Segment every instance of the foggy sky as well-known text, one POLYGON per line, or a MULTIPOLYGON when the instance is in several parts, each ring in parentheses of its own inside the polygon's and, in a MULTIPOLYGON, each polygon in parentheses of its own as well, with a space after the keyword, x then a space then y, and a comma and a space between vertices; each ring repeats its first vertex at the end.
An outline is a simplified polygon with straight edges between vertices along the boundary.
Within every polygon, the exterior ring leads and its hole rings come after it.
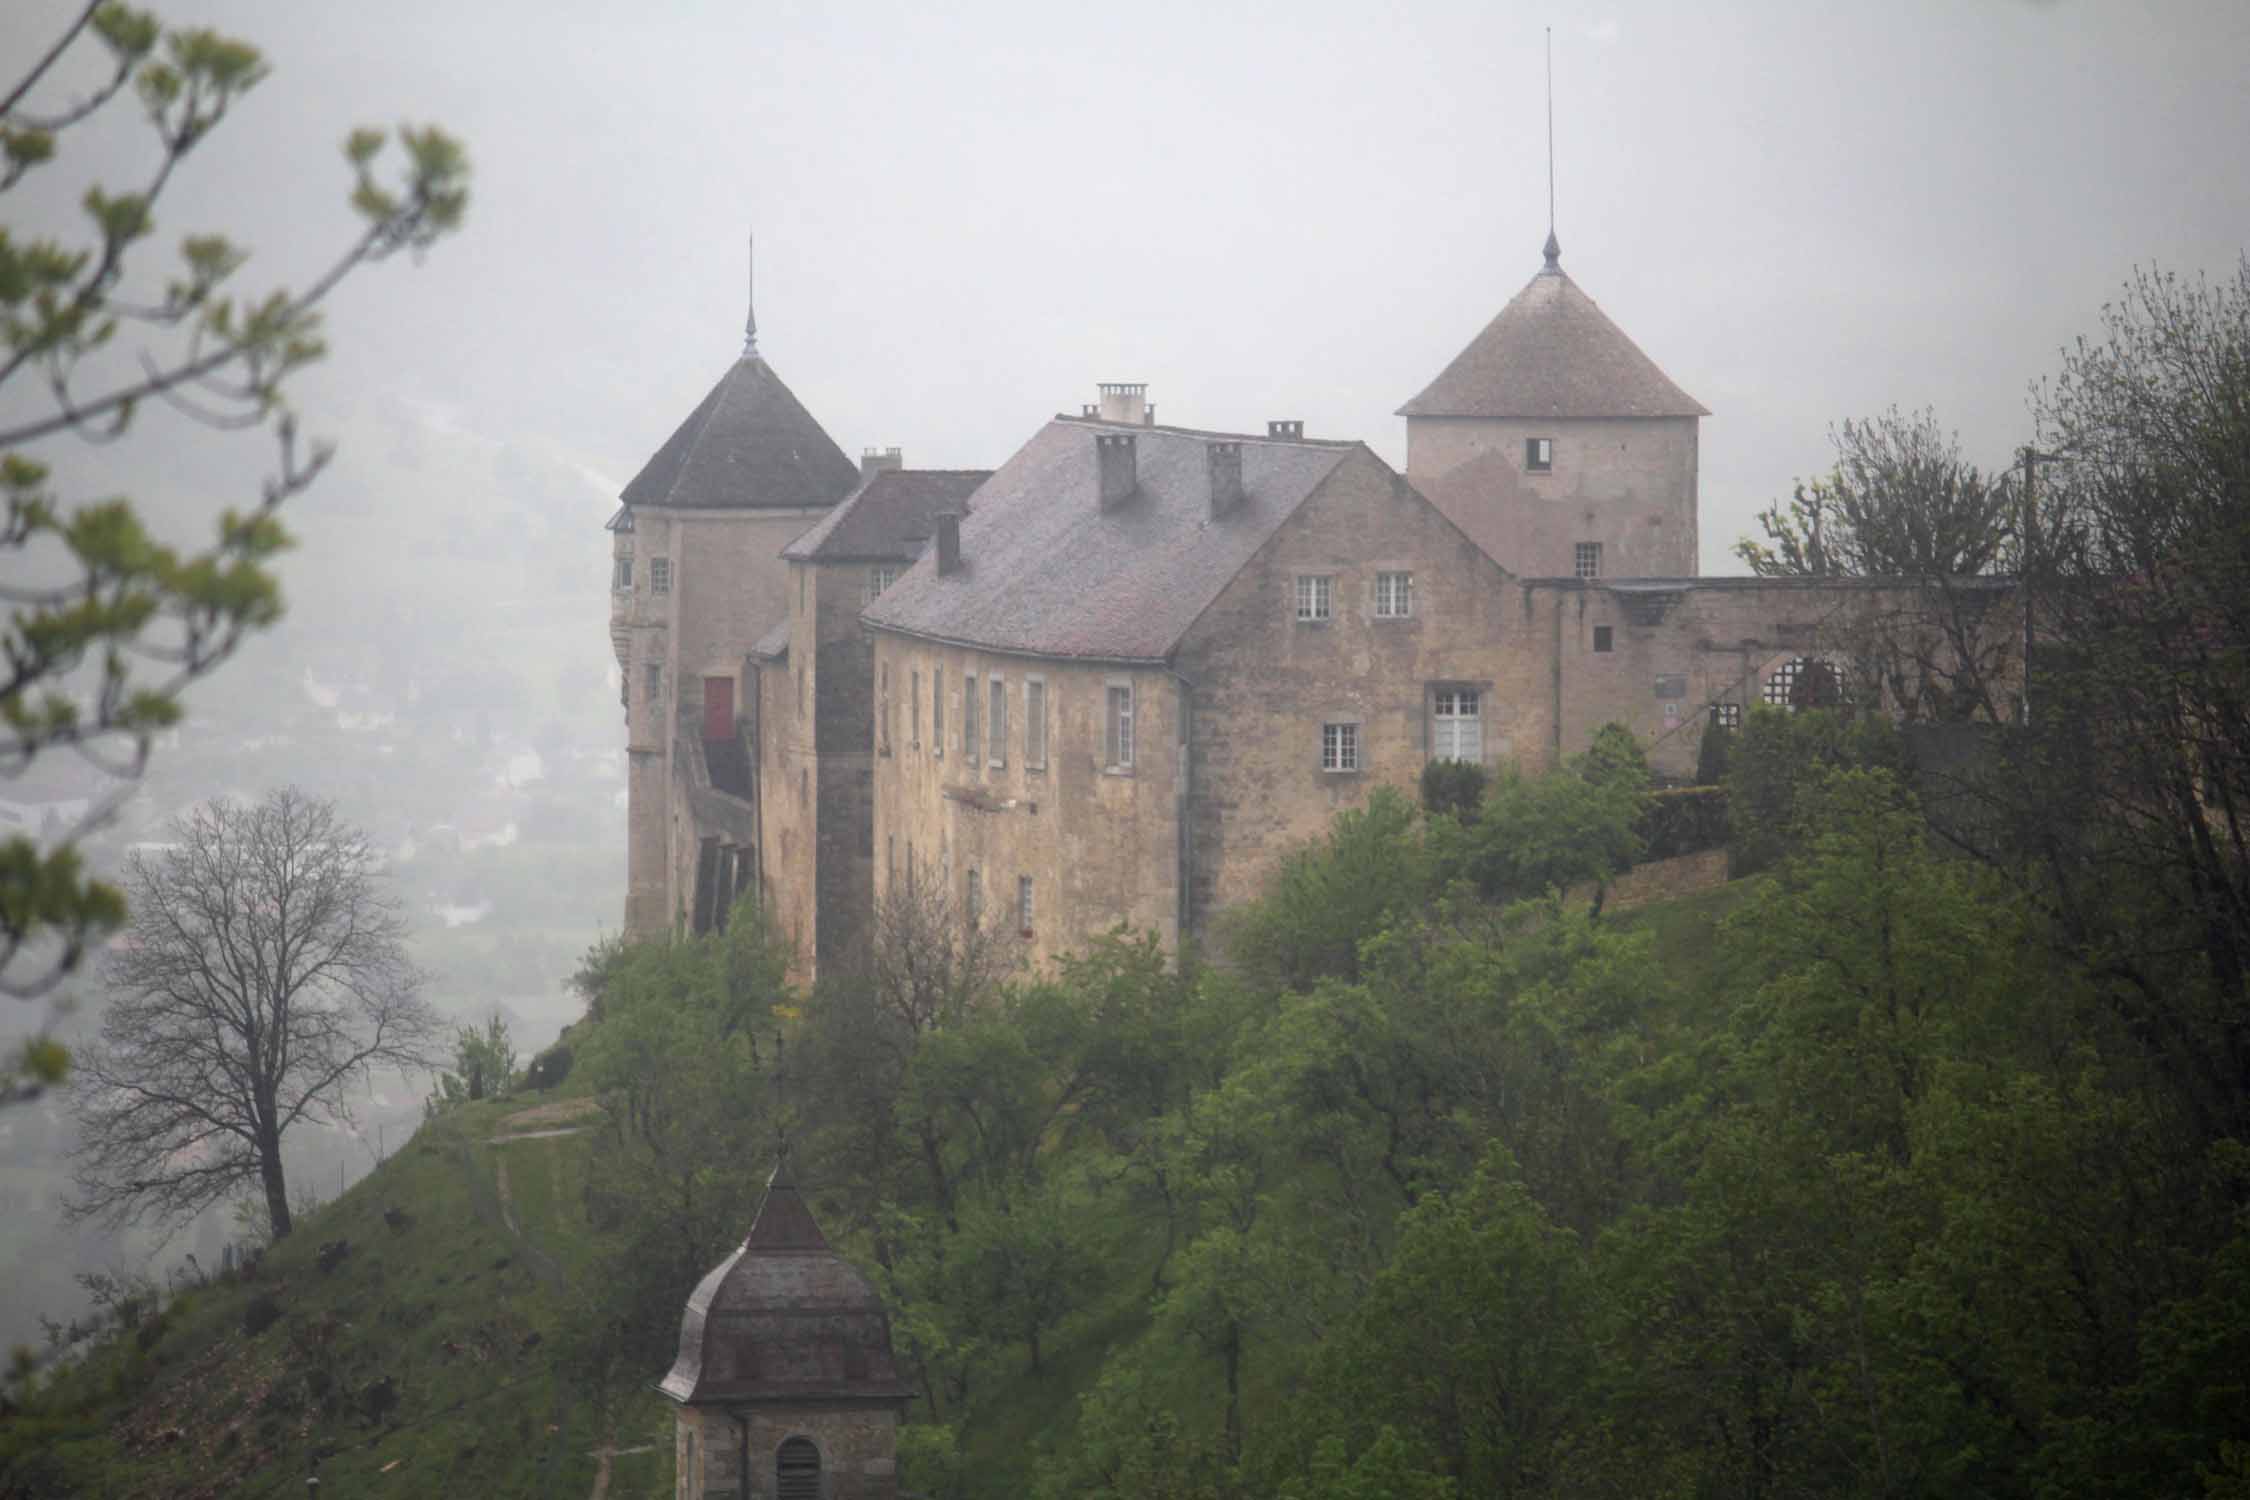
MULTIPOLYGON (((1147 380, 1163 421, 1234 430, 1298 416, 1317 437, 1358 437, 1403 464, 1403 423, 1393 415, 1537 269, 1546 223, 1541 27, 1553 25, 1558 225, 1565 268, 1680 385, 1704 403, 1702 567, 1720 573, 1756 509, 1826 462, 1829 424, 1892 404, 1933 406, 1977 460, 1998 464, 2030 433, 2024 395, 2138 264, 2223 273, 2250 239, 2250 5, 2019 2, 1508 5, 654 4, 425 0, 291 5, 205 2, 165 7, 256 40, 275 69, 183 177, 162 236, 223 225, 259 249, 250 280, 300 282, 350 230, 338 144, 352 123, 438 120, 467 140, 476 166, 469 228, 427 259, 358 277, 333 304, 334 357, 298 387, 312 425, 341 433, 353 486, 474 506, 479 478, 365 437, 377 420, 524 455, 554 476, 557 521, 583 525, 594 598, 611 500, 740 348, 746 232, 757 230, 761 348, 845 450, 897 443, 914 465, 992 466, 1101 379, 1147 380)), ((99 460, 163 505, 202 499, 169 448, 99 460)), ((12 0, 0 17, 0 56, 22 57, 74 3, 12 0)), ((104 127, 55 179, 82 167, 140 162, 130 129, 104 127)), ((65 214, 59 187, 9 205, 21 229, 65 214)), ((353 558, 369 585, 413 588, 402 558, 353 558)), ((606 652, 599 615, 586 620, 587 651, 606 652)))

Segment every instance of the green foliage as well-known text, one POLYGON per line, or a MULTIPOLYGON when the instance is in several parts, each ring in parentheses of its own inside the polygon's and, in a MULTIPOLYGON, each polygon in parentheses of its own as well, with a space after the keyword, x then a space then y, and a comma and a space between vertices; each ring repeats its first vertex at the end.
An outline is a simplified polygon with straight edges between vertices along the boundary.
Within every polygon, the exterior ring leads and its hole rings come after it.
POLYGON ((1433 759, 1425 765, 1420 780, 1421 805, 1425 812, 1432 815, 1443 814, 1458 817, 1472 817, 1481 803, 1490 779, 1486 769, 1479 763, 1453 759, 1433 759))
POLYGON ((1643 860, 1656 861, 1724 846, 1730 837, 1726 788, 1722 785, 1673 788, 1650 793, 1636 831, 1643 860))
POLYGON ((1714 712, 1707 715, 1699 744, 1695 784, 1706 787, 1723 785, 1727 778, 1734 732, 1714 712))
MULTIPOLYGON (((362 230, 303 290, 237 294, 235 280, 249 253, 220 234, 186 235, 170 277, 143 287, 164 194, 178 170, 268 72, 257 48, 205 28, 164 26, 152 15, 113 2, 83 9, 52 46, 22 48, 28 71, 0 83, 0 195, 34 175, 92 159, 65 151, 66 138, 130 88, 138 99, 150 161, 138 183, 122 190, 88 181, 79 197, 85 222, 77 236, 14 232, 0 223, 0 386, 39 392, 0 421, 0 544, 10 605, 0 677, 0 773, 17 774, 44 752, 73 746, 128 783, 145 767, 156 732, 178 721, 180 693, 281 615, 281 594, 271 565, 288 544, 279 507, 312 482, 329 457, 324 446, 303 454, 283 390, 290 378, 324 354, 319 312, 328 293, 353 270, 403 250, 422 250, 459 225, 466 208, 467 161, 459 145, 435 128, 401 128, 399 163, 386 159, 386 131, 356 131, 348 148, 362 230), (278 461, 241 509, 219 509, 209 545, 189 552, 157 542, 127 498, 83 499, 34 447, 61 439, 105 441, 122 434, 151 397, 214 427, 268 429, 278 445, 278 461), (107 73, 91 93, 63 104, 49 69, 98 47, 107 73)), ((26 998, 47 994, 125 922, 119 891, 84 874, 71 845, 106 821, 130 790, 122 786, 48 849, 24 835, 0 841, 0 993, 26 998)), ((50 1040, 0 1062, 0 1102, 54 1080, 66 1060, 50 1040)))
POLYGON ((558 1042, 534 1056, 525 1073, 525 1086, 536 1091, 554 1088, 566 1080, 570 1074, 574 1056, 572 1048, 566 1043, 558 1042))
POLYGON ((1392 913, 1413 908, 1432 889, 1433 872, 1413 831, 1417 821, 1413 806, 1391 788, 1377 788, 1364 808, 1340 813, 1327 840, 1288 856, 1262 901, 1242 912, 1232 925, 1229 945, 1239 961, 1266 980, 1301 988, 1324 976, 1356 977, 1359 943, 1379 929, 1392 913))
POLYGON ((456 1028, 453 1070, 440 1072, 430 1104, 435 1111, 459 1104, 504 1096, 513 1089, 516 1056, 504 1018, 494 1014, 482 1030, 472 1027, 456 1028))
POLYGON ((1763 704, 1751 707, 1738 743, 1732 747, 1726 789, 1732 840, 1732 869, 1739 875, 1770 869, 1800 845, 1804 832, 1798 817, 1800 788, 1830 769, 1855 766, 1901 772, 1905 764, 1905 750, 1894 728, 1881 716, 1857 716, 1831 710, 1786 710, 1763 704))

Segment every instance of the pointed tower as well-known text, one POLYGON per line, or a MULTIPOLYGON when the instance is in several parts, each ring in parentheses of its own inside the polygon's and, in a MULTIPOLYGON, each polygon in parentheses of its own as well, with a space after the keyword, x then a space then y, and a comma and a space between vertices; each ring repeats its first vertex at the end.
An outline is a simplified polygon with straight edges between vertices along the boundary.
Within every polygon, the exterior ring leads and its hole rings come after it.
POLYGON ((1398 410, 1407 419, 1408 477, 1496 560, 1519 576, 1680 577, 1697 573, 1698 423, 1708 411, 1669 379, 1561 268, 1559 243, 1550 229, 1541 270, 1427 387, 1398 410))
POLYGON ((622 506, 608 525, 613 537, 611 636, 621 670, 628 732, 628 879, 624 930, 629 939, 722 922, 730 897, 757 879, 755 809, 741 715, 747 656, 761 636, 787 620, 790 604, 780 550, 856 486, 858 470, 758 351, 754 306, 747 312, 743 352, 621 493, 622 506))
POLYGON ((657 1388, 676 1403, 677 1500, 897 1500, 896 1432, 911 1390, 894 1363, 886 1310, 869 1279, 832 1250, 790 1177, 784 1152, 743 1245, 702 1279, 685 1307, 676 1363, 657 1388))

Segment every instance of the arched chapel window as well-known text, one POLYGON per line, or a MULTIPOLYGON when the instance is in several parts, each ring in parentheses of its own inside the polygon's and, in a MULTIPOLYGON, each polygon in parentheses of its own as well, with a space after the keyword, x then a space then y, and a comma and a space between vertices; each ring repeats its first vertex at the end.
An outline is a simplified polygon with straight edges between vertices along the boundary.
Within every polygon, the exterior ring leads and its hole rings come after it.
POLYGON ((776 1500, 818 1500, 821 1493, 821 1457, 817 1446, 805 1436, 792 1436, 780 1445, 776 1458, 776 1500))

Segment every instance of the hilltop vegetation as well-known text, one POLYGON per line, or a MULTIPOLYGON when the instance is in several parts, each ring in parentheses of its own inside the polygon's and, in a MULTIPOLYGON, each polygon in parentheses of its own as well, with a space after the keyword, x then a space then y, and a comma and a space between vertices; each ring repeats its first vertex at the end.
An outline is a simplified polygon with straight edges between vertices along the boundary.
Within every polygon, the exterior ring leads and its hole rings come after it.
MULTIPOLYGON (((2061 929, 2016 868, 1962 857, 1932 832, 1909 748, 1880 724, 1757 711, 1729 755, 1736 847, 1772 862, 1764 875, 1623 915, 1554 894, 1634 845, 1646 776, 1615 740, 1553 777, 1502 780, 1457 813, 1425 813, 1385 793, 1293 859, 1209 958, 1172 965, 1148 941, 1118 932, 1049 977, 1015 973, 1000 935, 964 930, 933 891, 885 911, 870 975, 793 992, 778 948, 745 908, 719 937, 595 951, 583 976, 589 1016, 539 1067, 588 1113, 577 1134, 490 1144, 520 1100, 459 1105, 274 1256, 258 1282, 191 1292, 153 1326, 54 1376, 0 1432, 0 1493, 279 1493, 313 1452, 362 1492, 578 1493, 614 1447, 604 1494, 669 1494, 668 1416, 647 1385, 669 1362, 684 1294, 743 1232, 777 1142, 786 1134, 832 1238, 879 1277, 918 1396, 904 1446, 907 1486, 929 1496, 1439 1497, 1490 1494, 2240 1494, 2250 1471, 2249 1159, 2226 1107, 2141 1024, 2148 995, 2096 932, 2061 929), (353 1254, 324 1276, 317 1247, 342 1237, 353 1254), (244 1314, 263 1295, 276 1316, 253 1333, 244 1314)), ((2188 952, 2164 974, 2179 1026, 2220 1001, 2188 952)))

